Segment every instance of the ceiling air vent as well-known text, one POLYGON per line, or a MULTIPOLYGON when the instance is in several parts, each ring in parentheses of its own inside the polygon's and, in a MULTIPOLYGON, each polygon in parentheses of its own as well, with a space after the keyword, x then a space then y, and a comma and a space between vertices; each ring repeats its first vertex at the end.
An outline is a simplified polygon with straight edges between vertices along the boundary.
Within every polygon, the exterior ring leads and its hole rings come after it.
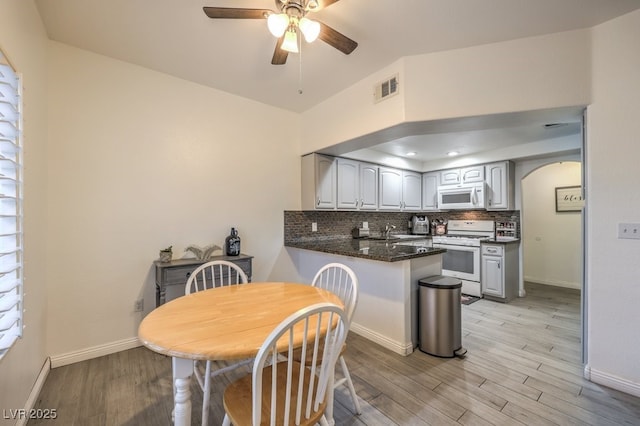
POLYGON ((374 87, 374 103, 379 102, 393 96, 397 94, 399 90, 398 74, 395 75, 381 82, 377 83, 374 87))

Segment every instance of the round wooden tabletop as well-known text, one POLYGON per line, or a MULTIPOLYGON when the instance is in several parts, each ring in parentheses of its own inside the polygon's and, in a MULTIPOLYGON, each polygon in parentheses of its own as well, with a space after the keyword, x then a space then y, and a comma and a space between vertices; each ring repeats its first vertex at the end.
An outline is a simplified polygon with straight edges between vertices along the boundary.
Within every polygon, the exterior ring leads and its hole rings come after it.
POLYGON ((144 345, 155 352, 175 357, 191 359, 211 360, 240 359, 254 357, 265 339, 274 328, 290 315, 305 307, 318 303, 327 302, 343 307, 342 301, 334 293, 306 284, 275 282, 234 285, 203 291, 180 297, 160 306, 145 317, 139 327, 138 334, 139 338, 144 345))

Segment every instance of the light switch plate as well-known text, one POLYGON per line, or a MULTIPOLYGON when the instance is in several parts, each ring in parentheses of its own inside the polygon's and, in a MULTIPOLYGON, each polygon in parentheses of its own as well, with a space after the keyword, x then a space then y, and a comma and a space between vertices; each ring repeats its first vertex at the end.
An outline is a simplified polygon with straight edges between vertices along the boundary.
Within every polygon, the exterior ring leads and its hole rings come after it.
POLYGON ((640 223, 618 223, 618 239, 640 239, 640 223))
POLYGON ((312 232, 317 232, 317 224, 316 222, 312 222, 312 232))

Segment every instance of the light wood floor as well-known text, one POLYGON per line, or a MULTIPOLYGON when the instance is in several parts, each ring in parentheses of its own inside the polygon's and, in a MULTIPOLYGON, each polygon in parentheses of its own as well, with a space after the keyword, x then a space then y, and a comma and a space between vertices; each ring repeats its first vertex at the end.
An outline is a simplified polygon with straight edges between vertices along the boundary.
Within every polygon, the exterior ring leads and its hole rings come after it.
MULTIPOLYGON (((521 425, 640 425, 640 399, 583 380, 580 349, 579 293, 575 290, 527 284, 527 297, 504 304, 483 300, 463 306, 463 344, 469 351, 464 359, 440 359, 417 351, 407 357, 397 355, 353 333, 349 335, 346 357, 363 409, 362 416, 352 415, 350 398, 344 390, 337 393, 336 425, 521 425)), ((35 408, 57 408, 58 418, 41 422, 50 425, 171 425, 172 396, 170 359, 142 348, 138 348, 51 370, 35 408)), ((220 379, 215 385, 209 424, 220 424, 223 416, 220 393, 232 375, 220 379)), ((200 424, 201 393, 197 385, 192 384, 193 424, 200 424)))

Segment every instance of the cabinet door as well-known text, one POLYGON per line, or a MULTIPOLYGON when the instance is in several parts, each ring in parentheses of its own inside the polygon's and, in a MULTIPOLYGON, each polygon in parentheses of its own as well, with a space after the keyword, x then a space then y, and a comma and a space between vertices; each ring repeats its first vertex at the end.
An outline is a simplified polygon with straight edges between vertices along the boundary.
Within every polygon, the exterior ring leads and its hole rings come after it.
POLYGON ((422 179, 422 210, 427 211, 433 211, 438 210, 437 197, 437 188, 439 184, 439 172, 433 172, 431 173, 424 173, 422 179))
POLYGON ((499 163, 488 164, 485 166, 487 181, 487 189, 488 193, 487 202, 487 210, 507 210, 513 208, 513 185, 511 181, 512 177, 510 176, 511 170, 510 166, 508 162, 501 162, 499 163))
POLYGON ((402 201, 402 171, 400 170, 383 167, 379 167, 379 209, 384 210, 400 210, 402 201))
POLYGON ((359 209, 364 210, 376 210, 378 207, 378 166, 370 164, 361 163, 359 168, 360 184, 360 200, 359 209))
POLYGON ((456 184, 460 184, 460 169, 453 169, 449 170, 444 170, 440 172, 440 185, 456 184))
POLYGON ((334 158, 317 155, 316 158, 315 176, 316 190, 316 209, 336 209, 336 162, 334 158))
POLYGON ((468 167, 460 169, 460 179, 461 183, 483 182, 485 179, 485 169, 483 165, 479 166, 468 167))
POLYGON ((403 171, 402 182, 402 209, 408 211, 420 211, 422 206, 422 177, 420 173, 405 171, 403 171))
POLYGON ((337 158, 337 208, 342 209, 357 209, 359 202, 359 162, 341 158, 337 158))
POLYGON ((494 256, 482 256, 482 274, 481 285, 483 294, 485 294, 497 297, 504 297, 504 287, 503 262, 502 257, 494 256))

